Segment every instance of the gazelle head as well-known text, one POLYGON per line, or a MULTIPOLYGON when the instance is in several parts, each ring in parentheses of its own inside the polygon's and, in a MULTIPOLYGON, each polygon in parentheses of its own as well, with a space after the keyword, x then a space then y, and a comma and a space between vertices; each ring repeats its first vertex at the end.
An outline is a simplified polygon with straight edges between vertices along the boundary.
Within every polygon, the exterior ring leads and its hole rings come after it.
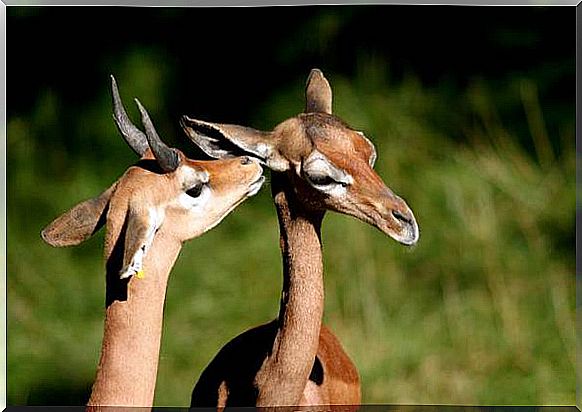
POLYGON ((123 262, 119 276, 124 278, 140 272, 144 258, 157 235, 180 242, 197 237, 217 225, 226 215, 247 198, 257 193, 263 183, 262 168, 257 160, 245 156, 222 160, 198 161, 190 159, 177 149, 166 146, 159 137, 145 108, 136 100, 141 113, 145 134, 132 124, 123 107, 115 81, 112 76, 112 87, 115 122, 127 143, 142 158, 132 166, 109 188, 98 197, 80 203, 56 219, 42 231, 42 239, 54 246, 67 246, 79 244, 100 229, 105 222, 107 229, 105 250, 108 257, 120 238, 123 242, 123 262))
POLYGON ((375 147, 363 133, 353 129, 340 119, 332 114, 332 94, 331 87, 321 71, 314 68, 307 79, 305 112, 282 122, 272 132, 263 132, 247 127, 206 122, 183 116, 181 122, 184 130, 191 140, 210 156, 217 158, 226 158, 243 154, 257 158, 265 165, 274 171, 287 173, 299 200, 312 210, 331 210, 353 216, 376 227, 402 244, 411 245, 417 242, 419 235, 418 226, 411 210, 403 199, 392 192, 373 169, 376 156, 375 147))

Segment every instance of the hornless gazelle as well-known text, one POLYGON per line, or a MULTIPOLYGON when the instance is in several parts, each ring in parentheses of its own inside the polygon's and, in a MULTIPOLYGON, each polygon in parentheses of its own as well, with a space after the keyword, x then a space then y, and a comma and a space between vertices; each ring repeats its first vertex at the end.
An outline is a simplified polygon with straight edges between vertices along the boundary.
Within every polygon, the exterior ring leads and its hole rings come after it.
POLYGON ((146 134, 131 123, 122 105, 115 81, 112 76, 112 85, 115 121, 125 140, 141 159, 127 170, 117 181, 98 197, 82 202, 56 219, 42 231, 43 240, 54 246, 67 246, 80 244, 105 225, 106 295, 106 313, 101 355, 96 377, 88 405, 93 406, 152 406, 153 402, 161 339, 164 303, 168 278, 183 243, 201 235, 215 226, 239 204, 258 192, 264 180, 261 167, 257 161, 245 156, 226 160, 198 161, 189 159, 179 150, 167 147, 159 138, 146 111, 137 100, 146 134))
POLYGON ((279 219, 284 280, 279 315, 276 320, 244 332, 224 346, 201 375, 192 393, 192 406, 231 406, 355 405, 360 403, 360 386, 357 370, 332 333, 321 325, 324 305, 323 270, 320 229, 325 212, 329 210, 353 216, 377 228, 402 244, 413 245, 418 241, 419 230, 412 212, 405 202, 391 191, 373 169, 376 153, 374 146, 362 133, 354 130, 332 113, 332 91, 321 71, 313 69, 307 81, 305 112, 281 123, 270 133, 241 126, 211 123, 183 116, 182 125, 190 139, 211 157, 224 158, 243 154, 255 157, 272 170, 272 193, 279 219))

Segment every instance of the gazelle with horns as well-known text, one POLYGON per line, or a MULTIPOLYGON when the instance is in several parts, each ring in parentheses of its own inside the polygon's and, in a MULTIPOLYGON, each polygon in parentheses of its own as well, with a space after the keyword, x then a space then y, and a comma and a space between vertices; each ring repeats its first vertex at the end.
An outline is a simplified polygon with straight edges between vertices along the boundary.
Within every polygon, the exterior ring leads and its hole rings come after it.
POLYGON ((332 91, 321 71, 313 69, 307 81, 305 112, 281 123, 270 133, 240 126, 205 122, 184 116, 181 124, 191 140, 211 157, 226 158, 243 154, 257 158, 272 171, 272 193, 279 220, 283 266, 283 288, 279 315, 276 320, 245 332, 225 345, 203 372, 192 393, 192 406, 232 406, 356 405, 360 403, 359 378, 355 367, 330 330, 322 326, 324 303, 323 268, 320 229, 325 212, 329 210, 353 216, 373 226, 404 245, 415 245, 419 236, 418 224, 406 202, 391 191, 373 169, 376 153, 374 146, 362 133, 351 128, 332 113, 332 91))
POLYGON ((215 226, 240 203, 257 192, 263 183, 262 169, 258 162, 246 156, 216 161, 197 161, 189 159, 179 150, 166 146, 159 137, 145 109, 136 99, 146 133, 142 132, 131 123, 122 105, 115 81, 112 76, 114 118, 119 130, 132 149, 140 156, 140 160, 128 169, 117 181, 98 197, 82 202, 56 219, 42 231, 43 240, 54 246, 69 246, 81 243, 105 225, 106 231, 104 251, 106 263, 106 309, 104 333, 100 361, 88 406, 122 406, 147 407, 153 404, 162 328, 164 302, 169 275, 184 242, 199 236, 215 226))

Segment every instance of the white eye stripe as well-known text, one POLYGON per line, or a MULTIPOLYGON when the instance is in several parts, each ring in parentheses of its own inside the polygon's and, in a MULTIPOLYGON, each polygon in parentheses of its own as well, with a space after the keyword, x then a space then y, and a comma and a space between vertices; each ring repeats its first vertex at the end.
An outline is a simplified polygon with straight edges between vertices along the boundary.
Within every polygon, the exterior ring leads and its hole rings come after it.
POLYGON ((204 207, 208 202, 212 196, 212 192, 210 188, 205 185, 202 189, 200 195, 196 197, 191 196, 186 193, 181 193, 178 197, 178 204, 183 208, 188 210, 200 208, 204 207))
POLYGON ((191 187, 199 183, 207 183, 209 180, 209 173, 205 170, 198 170, 188 166, 182 166, 181 169, 182 177, 182 181, 185 186, 191 187))
POLYGON ((312 162, 308 164, 308 170, 312 170, 314 171, 321 172, 321 174, 329 175, 333 174, 334 171, 329 162, 321 158, 317 158, 312 161, 312 162))
POLYGON ((134 275, 141 271, 143 268, 143 261, 145 256, 153 242, 155 234, 162 225, 165 215, 163 209, 153 208, 153 207, 148 210, 149 222, 144 242, 135 253, 129 264, 120 274, 120 278, 124 279, 134 275))
POLYGON ((352 176, 345 171, 332 164, 324 155, 317 151, 314 151, 306 160, 303 165, 303 171, 308 182, 315 188, 321 191, 328 193, 343 189, 345 192, 345 187, 353 183, 354 180, 352 176))

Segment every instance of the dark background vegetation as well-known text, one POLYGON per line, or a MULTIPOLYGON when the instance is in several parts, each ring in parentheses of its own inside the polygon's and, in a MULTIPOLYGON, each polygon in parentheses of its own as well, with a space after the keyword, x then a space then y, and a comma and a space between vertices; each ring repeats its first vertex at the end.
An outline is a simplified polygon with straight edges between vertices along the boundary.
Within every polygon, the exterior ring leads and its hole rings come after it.
MULTIPOLYGON (((575 156, 575 9, 570 7, 314 6, 249 8, 9 7, 7 21, 7 151, 8 405, 49 405, 84 404, 99 355, 104 299, 102 233, 78 248, 55 250, 42 243, 38 234, 44 225, 80 200, 97 195, 136 159, 117 134, 110 115, 109 74, 115 74, 131 116, 139 119, 130 99, 138 96, 149 110, 163 138, 193 156, 203 156, 185 140, 178 126, 179 115, 268 129, 303 109, 303 85, 311 67, 322 69, 334 87, 334 112, 372 139, 378 150, 377 171, 413 207, 421 228, 421 242, 412 250, 404 248, 362 223, 339 215, 329 215, 324 225, 326 280, 326 320, 361 370, 364 403, 575 404, 574 268, 575 156)), ((243 330, 276 316, 281 279, 276 217, 267 188, 240 207, 212 232, 185 245, 169 285, 156 404, 184 407, 200 371, 225 342, 243 330)))

